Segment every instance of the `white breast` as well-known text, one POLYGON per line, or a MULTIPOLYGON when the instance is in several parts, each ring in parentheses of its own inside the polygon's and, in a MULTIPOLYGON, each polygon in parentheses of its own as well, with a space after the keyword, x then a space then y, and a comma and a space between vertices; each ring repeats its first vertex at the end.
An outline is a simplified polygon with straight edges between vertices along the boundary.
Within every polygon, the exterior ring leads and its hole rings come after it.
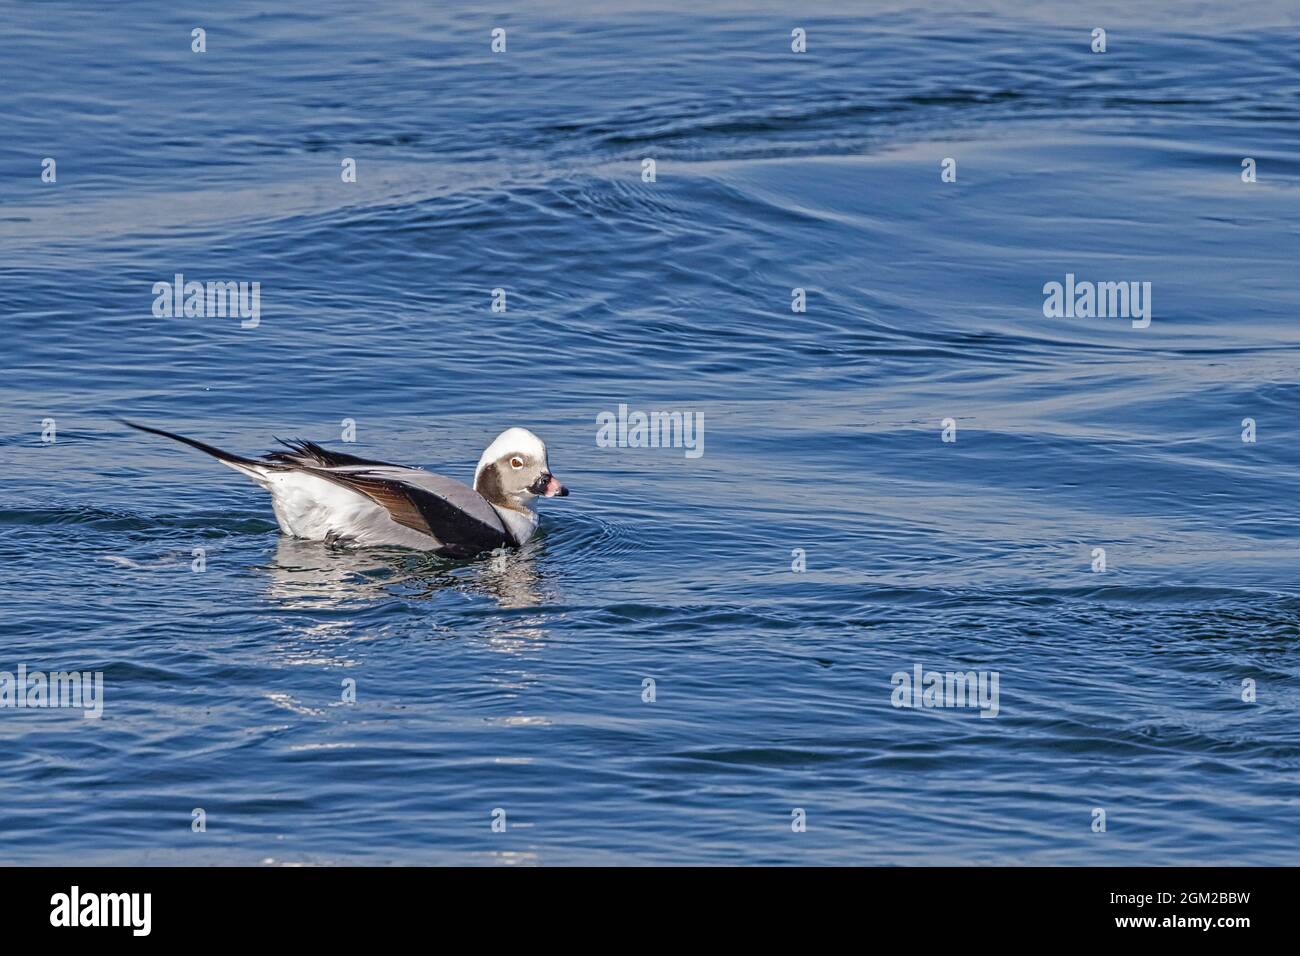
POLYGON ((539 519, 536 513, 531 510, 522 511, 506 508, 502 508, 492 505, 493 508, 501 518, 508 531, 518 545, 522 545, 531 538, 538 525, 539 519))

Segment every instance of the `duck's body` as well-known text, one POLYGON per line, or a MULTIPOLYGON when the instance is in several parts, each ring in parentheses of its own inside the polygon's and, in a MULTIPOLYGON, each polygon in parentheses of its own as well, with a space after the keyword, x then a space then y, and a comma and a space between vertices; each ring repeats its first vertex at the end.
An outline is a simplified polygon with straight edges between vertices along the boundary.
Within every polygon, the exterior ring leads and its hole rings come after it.
POLYGON ((475 487, 419 469, 332 452, 310 441, 284 442, 289 451, 275 451, 258 460, 233 454, 184 436, 127 422, 130 427, 179 441, 204 452, 249 477, 271 493, 274 513, 282 531, 294 537, 363 546, 398 546, 464 557, 502 547, 523 545, 535 531, 539 520, 531 506, 536 497, 566 496, 568 492, 550 473, 544 444, 526 429, 514 428, 502 433, 485 451, 476 469, 475 487))

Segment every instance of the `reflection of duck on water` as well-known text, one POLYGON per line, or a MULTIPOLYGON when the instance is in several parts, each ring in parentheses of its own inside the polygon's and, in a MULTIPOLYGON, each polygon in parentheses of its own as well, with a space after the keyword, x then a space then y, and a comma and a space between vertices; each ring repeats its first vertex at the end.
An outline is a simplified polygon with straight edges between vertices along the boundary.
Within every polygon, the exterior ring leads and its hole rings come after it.
POLYGON ((268 567, 271 596, 292 606, 298 603, 307 606, 369 598, 377 599, 399 595, 409 598, 431 598, 449 590, 488 596, 504 608, 527 607, 542 603, 541 576, 536 567, 535 555, 539 545, 534 542, 517 551, 500 550, 472 563, 454 562, 431 555, 392 550, 344 548, 284 537, 278 539, 274 561, 268 567))

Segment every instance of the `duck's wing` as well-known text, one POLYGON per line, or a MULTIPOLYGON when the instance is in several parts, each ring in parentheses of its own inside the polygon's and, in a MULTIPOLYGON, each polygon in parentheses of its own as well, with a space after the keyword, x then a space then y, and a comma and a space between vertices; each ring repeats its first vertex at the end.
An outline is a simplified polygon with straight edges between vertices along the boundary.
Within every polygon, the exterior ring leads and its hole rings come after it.
POLYGON ((349 454, 329 450, 314 442, 297 439, 286 440, 276 438, 278 442, 286 447, 290 451, 274 451, 264 455, 264 460, 277 463, 306 467, 332 468, 350 466, 400 467, 388 462, 366 459, 349 454))
POLYGON ((489 502, 467 485, 449 478, 415 469, 398 466, 347 465, 332 468, 306 467, 302 469, 364 495, 383 507, 397 523, 437 539, 447 553, 466 556, 515 544, 499 515, 489 502))

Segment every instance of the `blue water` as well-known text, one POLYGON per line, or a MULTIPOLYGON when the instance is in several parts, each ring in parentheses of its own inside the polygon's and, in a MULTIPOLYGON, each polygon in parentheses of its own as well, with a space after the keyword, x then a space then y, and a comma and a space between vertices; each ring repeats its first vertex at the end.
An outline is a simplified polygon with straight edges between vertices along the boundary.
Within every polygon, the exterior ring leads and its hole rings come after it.
POLYGON ((323 2, 290 14, 256 4, 11 5, 0 16, 0 142, 0 669, 102 671, 103 718, 68 710, 0 709, 0 859, 14 863, 781 863, 1296 864, 1300 777, 1300 448, 1294 438, 1300 406, 1300 12, 1287 3, 1179 11, 1180 4, 1039 5, 1030 19, 1003 2, 810 8, 545 4, 480 14, 472 4, 323 2), (252 455, 291 435, 469 480, 482 447, 510 424, 537 431, 573 496, 543 503, 541 534, 516 555, 457 562, 284 539, 261 490, 207 457, 114 423, 122 415, 252 455), (1070 273, 1082 280, 1151 282, 1152 322, 1043 316, 1043 286, 1070 273), (260 321, 153 316, 153 284, 173 277, 261 282, 260 321), (1000 710, 895 708, 891 676, 915 667, 998 673, 1000 710), (596 418, 619 407, 703 414, 705 449, 600 447, 596 418), (807 29, 808 52, 791 53, 791 28, 807 29), (1104 55, 1089 50, 1095 26, 1109 31, 1104 55), (207 53, 190 51, 193 27, 207 29, 207 53), (495 26, 507 29, 506 53, 489 50, 495 26), (1242 182, 1242 158, 1257 160, 1258 182, 1242 182))

